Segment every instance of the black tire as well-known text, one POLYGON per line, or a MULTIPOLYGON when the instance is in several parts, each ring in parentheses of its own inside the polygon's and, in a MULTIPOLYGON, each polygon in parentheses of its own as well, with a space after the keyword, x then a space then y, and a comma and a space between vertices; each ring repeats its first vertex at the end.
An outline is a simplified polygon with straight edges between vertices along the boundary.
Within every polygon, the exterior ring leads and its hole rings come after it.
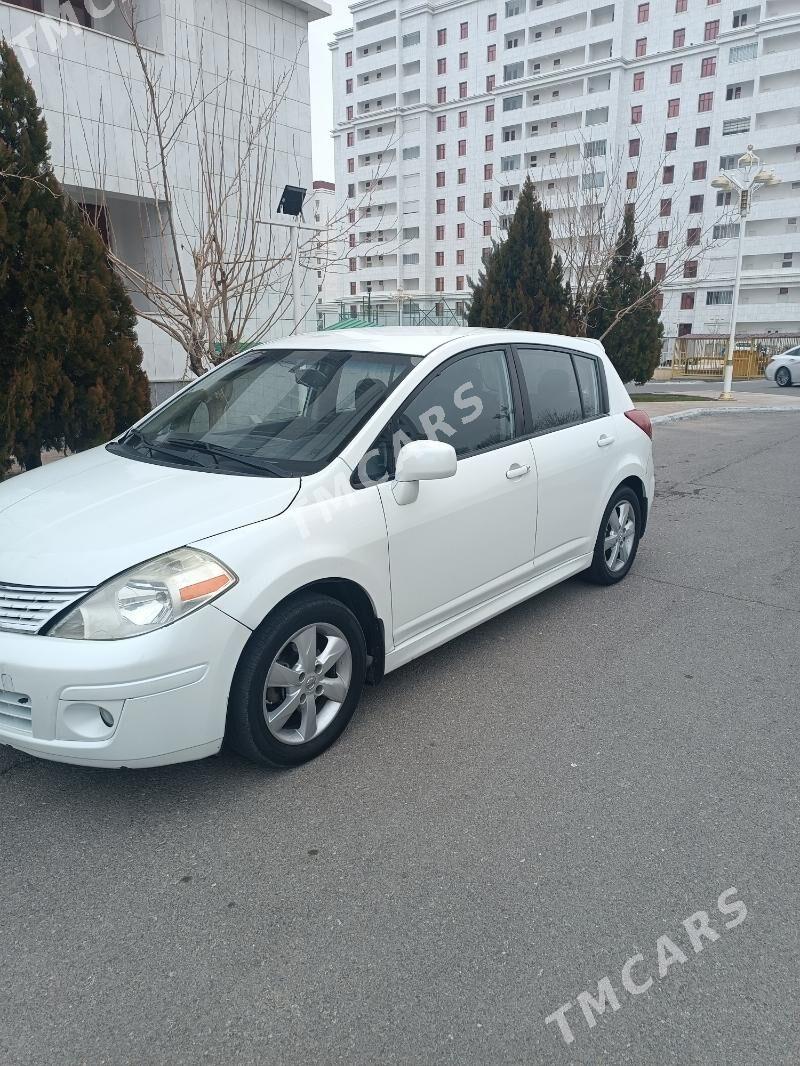
POLYGON ((592 582, 602 585, 611 585, 619 582, 626 576, 634 562, 638 549, 642 526, 641 504, 635 492, 629 486, 621 486, 614 493, 603 514, 595 544, 592 564, 586 572, 586 577, 592 582), (608 565, 604 544, 607 528, 612 513, 621 502, 627 502, 631 507, 635 526, 632 546, 626 562, 618 569, 613 569, 608 565))
POLYGON ((778 368, 775 374, 775 378, 776 384, 780 387, 788 387, 792 385, 792 376, 790 371, 787 367, 783 366, 778 368))
POLYGON ((282 768, 297 766, 314 758, 327 749, 343 732, 355 710, 363 688, 367 659, 365 637, 356 616, 339 601, 325 595, 311 594, 299 596, 273 612, 251 638, 239 661, 230 692, 227 721, 226 742, 243 756, 259 764, 282 768), (289 744, 281 741, 270 731, 265 718, 265 693, 267 674, 274 660, 294 634, 308 626, 326 624, 336 627, 348 642, 352 661, 351 677, 346 696, 331 723, 309 741, 289 744))

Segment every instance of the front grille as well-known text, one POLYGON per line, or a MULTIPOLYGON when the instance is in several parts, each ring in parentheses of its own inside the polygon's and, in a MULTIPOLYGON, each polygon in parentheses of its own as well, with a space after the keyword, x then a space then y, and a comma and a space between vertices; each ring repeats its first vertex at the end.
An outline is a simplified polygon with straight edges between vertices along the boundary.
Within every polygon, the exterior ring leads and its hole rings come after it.
POLYGON ((92 588, 63 588, 26 586, 0 582, 0 631, 33 634, 39 632, 44 625, 72 603, 87 594, 92 588))
POLYGON ((0 687, 0 728, 10 728, 21 732, 32 733, 32 710, 30 697, 23 694, 7 691, 0 687))

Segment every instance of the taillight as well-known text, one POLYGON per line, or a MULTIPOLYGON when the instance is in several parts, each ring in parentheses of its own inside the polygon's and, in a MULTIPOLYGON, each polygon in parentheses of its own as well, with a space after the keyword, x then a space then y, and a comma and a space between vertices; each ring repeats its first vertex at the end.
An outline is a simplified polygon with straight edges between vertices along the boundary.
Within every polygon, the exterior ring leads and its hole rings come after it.
POLYGON ((624 412, 626 417, 639 427, 652 441, 653 432, 651 420, 647 413, 638 409, 634 408, 624 412))

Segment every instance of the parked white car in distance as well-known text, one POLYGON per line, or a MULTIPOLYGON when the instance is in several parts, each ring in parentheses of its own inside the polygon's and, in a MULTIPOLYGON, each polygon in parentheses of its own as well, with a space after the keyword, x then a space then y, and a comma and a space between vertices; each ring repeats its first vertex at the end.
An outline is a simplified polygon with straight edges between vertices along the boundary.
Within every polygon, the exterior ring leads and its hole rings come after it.
POLYGON ((466 329, 345 330, 290 338, 254 348, 200 378, 112 442, 0 484, 0 742, 45 758, 95 766, 138 767, 195 759, 216 753, 226 737, 239 752, 261 763, 289 767, 315 757, 340 735, 356 708, 363 686, 519 602, 583 570, 597 583, 614 585, 629 572, 651 511, 654 483, 650 420, 635 407, 598 341, 521 332, 466 329))
POLYGON ((800 384, 800 345, 797 345, 777 356, 773 357, 764 370, 765 377, 769 380, 775 381, 778 386, 785 387, 800 384))

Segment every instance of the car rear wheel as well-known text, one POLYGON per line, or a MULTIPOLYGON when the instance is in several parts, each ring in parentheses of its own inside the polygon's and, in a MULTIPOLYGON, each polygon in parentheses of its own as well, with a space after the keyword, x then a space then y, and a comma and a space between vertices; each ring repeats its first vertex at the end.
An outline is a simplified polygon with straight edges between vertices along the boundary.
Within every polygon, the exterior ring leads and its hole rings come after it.
POLYGON ((311 760, 330 746, 346 728, 361 695, 366 667, 365 637, 356 617, 346 606, 327 596, 311 595, 299 597, 277 610, 252 637, 241 658, 231 689, 226 740, 242 755, 264 765, 289 768, 311 760))
POLYGON ((792 376, 790 371, 787 367, 783 366, 777 369, 775 375, 775 380, 778 386, 783 387, 789 387, 792 383, 792 376))
POLYGON ((627 486, 622 486, 615 492, 604 513, 600 526, 595 546, 592 564, 587 573, 588 578, 598 584, 608 585, 616 583, 623 579, 631 568, 637 553, 641 530, 641 508, 639 500, 634 491, 627 486))

